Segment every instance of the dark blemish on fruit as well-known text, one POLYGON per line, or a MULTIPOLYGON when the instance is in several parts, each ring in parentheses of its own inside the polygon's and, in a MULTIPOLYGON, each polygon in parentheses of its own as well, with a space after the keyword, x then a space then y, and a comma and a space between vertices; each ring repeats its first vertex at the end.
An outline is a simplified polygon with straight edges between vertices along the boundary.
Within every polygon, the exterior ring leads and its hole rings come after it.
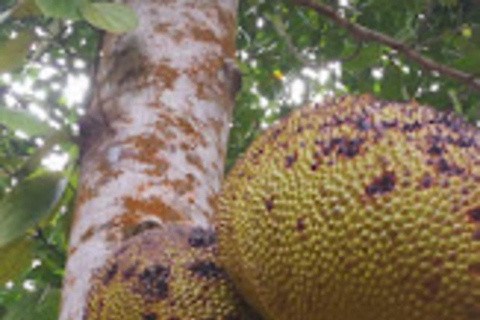
POLYGON ((355 122, 355 127, 360 131, 366 131, 370 129, 370 125, 366 119, 362 118, 358 118, 355 122))
POLYGON ((422 126, 420 122, 419 121, 415 121, 411 123, 407 123, 402 127, 402 131, 405 132, 411 132, 420 129, 422 126))
POLYGON ((332 116, 333 124, 334 126, 338 126, 344 123, 345 120, 341 118, 340 118, 336 115, 335 114, 332 116))
POLYGON ((211 261, 199 261, 189 266, 188 269, 194 274, 202 278, 210 279, 213 278, 218 278, 224 275, 224 271, 211 261))
POLYGON ((448 188, 450 185, 449 181, 446 179, 445 179, 443 180, 439 183, 439 186, 442 188, 448 188))
POLYGON ((145 269, 139 276, 139 280, 141 287, 142 291, 146 296, 150 298, 161 299, 165 299, 168 295, 168 289, 169 289, 167 281, 170 274, 170 269, 161 265, 155 265, 145 269))
POLYGON ((124 279, 126 280, 132 277, 135 273, 137 266, 138 265, 134 265, 130 267, 123 272, 123 274, 122 274, 124 279))
POLYGON ((439 172, 451 175, 459 175, 463 174, 464 170, 463 168, 458 167, 454 165, 449 164, 446 160, 442 158, 437 163, 436 167, 439 172))
POLYGON ((157 319, 157 315, 154 313, 148 313, 150 314, 146 314, 142 316, 142 320, 155 320, 157 319))
POLYGON ((468 270, 469 274, 473 276, 480 277, 480 263, 474 263, 470 265, 469 264, 468 270))
POLYGON ((381 123, 383 127, 387 129, 396 127, 398 123, 398 121, 399 120, 395 119, 391 121, 389 121, 383 120, 381 123))
POLYGON ((472 220, 472 221, 476 222, 480 222, 480 207, 478 207, 476 208, 471 209, 468 211, 468 215, 472 220))
POLYGON ((365 192, 370 196, 387 193, 393 190, 395 186, 396 178, 394 173, 392 172, 387 172, 382 175, 382 176, 377 178, 369 185, 365 188, 365 192))
POLYGON ((297 231, 301 232, 305 230, 305 222, 304 218, 298 218, 297 220, 296 227, 297 231))
POLYGON ((296 160, 297 158, 297 156, 296 151, 294 155, 290 155, 286 156, 285 161, 285 166, 287 169, 292 167, 292 166, 296 160))
POLYGON ((474 140, 473 138, 468 138, 462 137, 458 139, 456 139, 458 140, 454 143, 461 148, 469 148, 475 145, 474 140))
POLYGON ((118 264, 116 263, 114 263, 108 270, 104 277, 103 276, 103 281, 102 279, 103 284, 108 285, 108 284, 113 278, 116 274, 118 270, 118 264))
POLYGON ((278 129, 274 130, 272 134, 272 138, 275 139, 280 135, 281 131, 281 129, 278 129))
POLYGON ((473 232, 472 236, 472 240, 476 241, 480 241, 480 229, 477 229, 477 230, 473 232))
POLYGON ((359 153, 360 149, 361 146, 364 141, 363 139, 355 139, 349 140, 343 139, 340 143, 337 151, 338 155, 343 155, 349 158, 351 158, 355 156, 359 153))
POLYGON ((434 275, 429 279, 424 282, 423 285, 425 289, 426 293, 423 298, 427 299, 425 300, 430 300, 436 297, 440 291, 441 287, 442 277, 439 275, 434 275))
POLYGON ((197 227, 192 229, 192 231, 188 239, 188 242, 191 247, 197 248, 208 247, 212 245, 216 242, 216 234, 212 231, 214 230, 197 227))
POLYGON ((427 189, 425 188, 429 188, 432 184, 432 179, 430 175, 428 174, 427 174, 421 179, 420 183, 421 187, 427 189))
POLYGON ((271 211, 273 208, 274 203, 273 202, 273 197, 270 198, 265 200, 265 207, 268 212, 272 212, 271 211))
POLYGON ((329 145, 324 148, 324 154, 328 156, 334 149, 334 148, 342 142, 343 138, 334 138, 330 141, 329 145))
POLYGON ((436 118, 431 121, 433 123, 443 124, 451 130, 455 132, 460 132, 465 126, 464 127, 464 122, 460 119, 455 117, 451 114, 447 113, 440 113, 436 118))
POLYGON ((431 155, 441 155, 443 152, 444 151, 442 147, 441 147, 436 143, 434 143, 428 148, 427 153, 431 155))
POLYGON ((318 167, 318 163, 313 163, 310 167, 310 168, 312 171, 316 171, 318 167))

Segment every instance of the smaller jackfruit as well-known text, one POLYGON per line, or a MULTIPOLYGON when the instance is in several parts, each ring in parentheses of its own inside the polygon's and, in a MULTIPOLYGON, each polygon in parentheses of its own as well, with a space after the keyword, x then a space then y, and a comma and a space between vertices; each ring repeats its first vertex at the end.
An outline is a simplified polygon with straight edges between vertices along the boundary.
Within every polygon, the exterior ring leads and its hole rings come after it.
POLYGON ((109 260, 106 265, 95 274, 89 295, 85 319, 90 320, 237 320, 252 320, 257 319, 235 293, 224 271, 217 265, 215 257, 216 238, 211 230, 184 225, 167 225, 144 231, 130 238, 109 260))
POLYGON ((348 96, 298 110, 263 133, 250 147, 229 173, 222 188, 217 215, 220 260, 244 296, 269 320, 480 320, 480 131, 449 115, 411 103, 393 103, 378 101, 368 96, 356 97, 348 96))

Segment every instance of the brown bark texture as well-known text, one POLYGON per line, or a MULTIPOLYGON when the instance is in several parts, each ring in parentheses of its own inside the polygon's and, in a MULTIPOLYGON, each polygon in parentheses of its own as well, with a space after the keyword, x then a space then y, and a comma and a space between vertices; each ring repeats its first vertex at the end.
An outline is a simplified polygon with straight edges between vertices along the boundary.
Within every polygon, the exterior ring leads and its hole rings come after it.
POLYGON ((229 125, 233 106, 235 69, 234 65, 236 0, 124 0, 136 12, 140 23, 135 30, 123 35, 104 35, 92 101, 81 124, 82 153, 80 178, 69 247, 69 255, 64 282, 60 320, 84 320, 88 294, 95 271, 107 264, 109 257, 134 235, 154 225, 183 224, 208 228, 212 215, 212 207, 222 179, 229 125))

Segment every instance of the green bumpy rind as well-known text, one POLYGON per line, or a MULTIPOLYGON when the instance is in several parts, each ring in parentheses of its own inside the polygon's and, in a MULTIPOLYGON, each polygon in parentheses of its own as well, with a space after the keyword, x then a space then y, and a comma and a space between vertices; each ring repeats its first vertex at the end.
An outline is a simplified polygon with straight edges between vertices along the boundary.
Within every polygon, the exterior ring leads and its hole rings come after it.
POLYGON ((268 320, 480 320, 480 130, 454 117, 414 103, 395 103, 378 101, 368 96, 345 96, 317 105, 300 109, 271 127, 254 142, 228 175, 219 199, 217 223, 220 260, 242 293, 268 320))
POLYGON ((88 299, 88 304, 84 319, 91 320, 258 320, 235 292, 225 272, 216 264, 216 238, 211 230, 183 225, 167 225, 142 232, 129 239, 108 261, 106 265, 95 273, 88 299))

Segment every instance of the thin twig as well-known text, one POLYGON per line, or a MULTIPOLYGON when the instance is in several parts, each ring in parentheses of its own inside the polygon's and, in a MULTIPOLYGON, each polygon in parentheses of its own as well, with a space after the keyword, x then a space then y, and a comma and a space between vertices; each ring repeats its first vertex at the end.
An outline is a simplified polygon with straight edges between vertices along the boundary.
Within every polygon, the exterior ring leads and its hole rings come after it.
POLYGON ((36 232, 33 239, 37 239, 55 255, 63 261, 65 260, 65 254, 49 241, 45 236, 42 229, 40 227, 36 227, 36 232))
POLYGON ((456 80, 480 92, 480 78, 476 78, 475 75, 464 72, 436 62, 420 54, 403 43, 382 33, 351 22, 337 14, 335 10, 328 6, 318 3, 313 0, 293 0, 294 3, 311 9, 331 20, 339 26, 345 29, 354 36, 354 39, 358 41, 369 41, 379 43, 389 47, 404 55, 408 59, 418 64, 425 70, 438 72, 440 74, 456 80))
POLYGON ((290 53, 299 61, 306 67, 309 67, 313 69, 318 68, 315 62, 309 60, 297 49, 293 42, 284 25, 278 16, 266 15, 266 19, 270 21, 275 30, 279 36, 281 36, 284 40, 290 53))

